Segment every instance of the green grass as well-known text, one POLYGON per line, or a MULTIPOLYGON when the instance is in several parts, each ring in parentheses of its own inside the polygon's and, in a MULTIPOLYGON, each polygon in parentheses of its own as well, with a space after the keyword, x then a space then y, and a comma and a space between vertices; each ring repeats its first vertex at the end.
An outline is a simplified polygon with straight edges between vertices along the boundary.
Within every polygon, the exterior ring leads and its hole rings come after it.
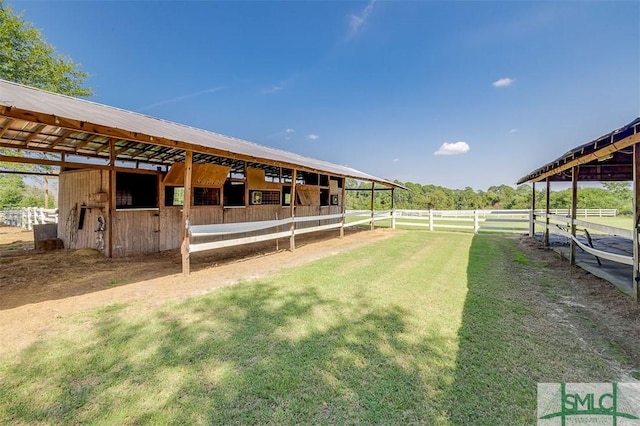
POLYGON ((411 232, 281 273, 269 279, 247 282, 183 302, 148 308, 119 304, 75 316, 60 333, 0 360, 0 424, 30 423, 95 424, 427 424, 535 424, 536 382, 587 381, 611 380, 616 373, 566 327, 551 324, 539 302, 538 283, 548 285, 558 278, 547 268, 534 267, 511 239, 488 235, 411 232))
POLYGON ((625 229, 633 229, 633 217, 629 216, 619 216, 615 217, 588 217, 586 218, 582 217, 578 217, 578 219, 586 221, 605 225, 625 229))

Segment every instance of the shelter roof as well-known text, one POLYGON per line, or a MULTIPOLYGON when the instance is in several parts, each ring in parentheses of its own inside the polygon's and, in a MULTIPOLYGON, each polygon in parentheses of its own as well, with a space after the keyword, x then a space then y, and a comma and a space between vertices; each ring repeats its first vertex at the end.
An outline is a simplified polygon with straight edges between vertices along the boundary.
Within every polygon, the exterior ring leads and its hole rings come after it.
POLYGON ((540 181, 548 177, 552 181, 571 181, 571 167, 579 166, 578 181, 624 181, 633 180, 633 146, 640 141, 640 118, 637 118, 628 124, 596 139, 572 149, 555 160, 550 162, 535 170, 518 180, 517 184, 540 181))
POLYGON ((241 160, 309 171, 325 173, 379 183, 389 186, 400 186, 390 181, 347 167, 204 130, 114 107, 50 92, 6 81, 0 79, 0 147, 31 150, 53 154, 66 154, 106 160, 110 156, 110 138, 115 139, 115 154, 119 161, 135 161, 153 165, 170 165, 176 162, 184 161, 185 149, 194 151, 194 162, 208 163, 215 157, 217 162, 241 160))

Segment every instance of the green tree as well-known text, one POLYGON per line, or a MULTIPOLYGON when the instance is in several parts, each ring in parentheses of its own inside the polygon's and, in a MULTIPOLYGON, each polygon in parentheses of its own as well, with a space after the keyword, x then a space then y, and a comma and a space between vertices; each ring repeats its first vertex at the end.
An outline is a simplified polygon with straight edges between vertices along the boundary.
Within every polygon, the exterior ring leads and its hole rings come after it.
POLYGON ((10 174, 4 175, 0 174, 0 208, 20 206, 26 187, 23 181, 19 176, 10 174))
MULTIPOLYGON (((84 85, 87 75, 80 66, 67 57, 57 52, 55 48, 46 42, 38 29, 24 19, 2 0, 0 0, 0 78, 6 80, 50 91, 73 96, 87 97, 92 95, 92 90, 84 85)), ((16 206, 21 204, 41 205, 39 200, 43 197, 43 191, 26 185, 19 176, 11 175, 3 177, 0 173, 2 180, 0 199, 0 206, 16 206)), ((25 173, 50 170, 52 167, 0 162, 0 170, 17 170, 25 173)), ((0 148, 0 153, 8 155, 30 155, 18 153, 14 150, 0 148)))
POLYGON ((30 23, 23 20, 22 16, 14 12, 12 8, 0 0, 0 78, 11 81, 67 95, 87 97, 92 95, 92 89, 83 86, 88 74, 69 58, 57 52, 55 48, 44 40, 40 31, 30 23))

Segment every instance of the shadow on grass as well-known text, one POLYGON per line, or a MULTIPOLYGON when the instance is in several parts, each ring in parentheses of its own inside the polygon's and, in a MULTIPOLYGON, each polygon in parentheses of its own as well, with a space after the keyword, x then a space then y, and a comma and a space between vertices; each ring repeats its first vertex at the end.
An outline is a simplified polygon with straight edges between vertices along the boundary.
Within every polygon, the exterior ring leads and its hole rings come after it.
POLYGON ((594 382, 609 381, 613 378, 607 364, 573 332, 571 327, 554 321, 554 313, 541 294, 540 287, 549 289, 561 278, 551 269, 530 260, 518 249, 514 239, 497 236, 480 235, 474 237, 470 248, 467 272, 468 285, 461 325, 458 332, 458 350, 452 384, 447 391, 447 410, 451 423, 461 425, 536 424, 537 383, 552 382, 594 382))
POLYGON ((425 384, 421 371, 425 365, 409 354, 421 354, 435 364, 441 363, 443 341, 437 337, 415 343, 403 338, 408 313, 398 306, 382 306, 370 303, 364 294, 341 300, 326 298, 312 286, 289 292, 268 283, 247 283, 216 293, 214 297, 199 298, 143 316, 131 318, 124 306, 113 306, 96 314, 96 322, 87 335, 49 345, 37 344, 25 351, 0 382, 0 419, 9 422, 96 423, 246 424, 353 423, 422 423, 439 418, 441 413, 430 407, 434 391, 425 384))

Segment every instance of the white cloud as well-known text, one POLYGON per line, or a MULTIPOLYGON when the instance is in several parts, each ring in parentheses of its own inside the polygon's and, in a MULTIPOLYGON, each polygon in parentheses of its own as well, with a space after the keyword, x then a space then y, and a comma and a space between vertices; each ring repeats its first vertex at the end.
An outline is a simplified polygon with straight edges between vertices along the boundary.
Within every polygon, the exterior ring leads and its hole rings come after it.
POLYGON ((285 133, 291 133, 295 132, 295 130, 291 128, 287 128, 285 131, 285 133))
POLYGON ((518 129, 514 128, 513 128, 508 131, 510 132, 508 133, 513 134, 518 132, 518 129))
POLYGON ((271 87, 261 90, 261 93, 264 94, 270 94, 275 93, 283 89, 284 88, 284 84, 280 84, 278 85, 272 85, 271 87))
POLYGON ((398 162, 401 160, 399 158, 395 158, 394 157, 393 162, 398 162))
POLYGON ((452 143, 444 142, 438 150, 433 155, 454 155, 465 154, 470 150, 470 146, 466 142, 462 141, 452 143))
POLYGON ((311 140, 315 140, 319 139, 319 135, 315 134, 310 134, 306 136, 308 137, 307 138, 311 140))
POLYGON ((376 0, 371 0, 363 10, 358 15, 354 14, 350 15, 349 20, 349 31, 348 36, 351 37, 355 36, 359 31, 362 26, 366 21, 370 14, 372 10, 376 0))
POLYGON ((511 85, 515 82, 515 79, 509 78, 500 78, 492 83, 493 86, 499 88, 503 87, 507 87, 511 85))
POLYGON ((138 111, 142 111, 150 109, 167 104, 180 102, 189 99, 197 97, 205 94, 218 92, 219 91, 225 89, 224 85, 219 87, 216 87, 202 90, 197 92, 192 93, 176 97, 159 101, 143 107, 139 108, 138 107, 138 111))

